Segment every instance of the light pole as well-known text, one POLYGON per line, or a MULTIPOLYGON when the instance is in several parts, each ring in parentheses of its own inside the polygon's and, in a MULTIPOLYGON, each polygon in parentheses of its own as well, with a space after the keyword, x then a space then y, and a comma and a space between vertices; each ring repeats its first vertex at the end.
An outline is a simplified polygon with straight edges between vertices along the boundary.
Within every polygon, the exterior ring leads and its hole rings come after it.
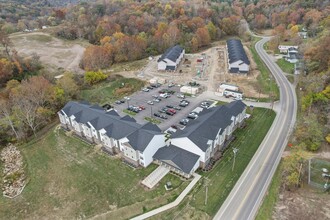
POLYGON ((237 148, 233 148, 234 158, 233 162, 232 171, 234 170, 235 161, 236 155, 239 149, 237 148))

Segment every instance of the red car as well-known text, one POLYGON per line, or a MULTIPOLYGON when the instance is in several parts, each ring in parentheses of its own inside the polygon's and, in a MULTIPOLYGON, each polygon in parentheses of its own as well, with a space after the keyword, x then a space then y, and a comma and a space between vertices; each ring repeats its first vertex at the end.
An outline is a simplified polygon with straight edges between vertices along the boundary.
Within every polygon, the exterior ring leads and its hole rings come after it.
POLYGON ((145 107, 142 105, 140 105, 139 108, 143 110, 145 110, 145 107))
POLYGON ((174 115, 176 112, 176 110, 172 109, 168 109, 168 111, 172 112, 174 115))

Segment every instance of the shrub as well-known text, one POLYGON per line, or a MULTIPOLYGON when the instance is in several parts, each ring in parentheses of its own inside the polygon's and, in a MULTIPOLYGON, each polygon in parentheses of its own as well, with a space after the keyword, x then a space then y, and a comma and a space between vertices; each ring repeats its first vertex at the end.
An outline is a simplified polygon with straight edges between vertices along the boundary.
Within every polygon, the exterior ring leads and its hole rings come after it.
POLYGON ((92 85, 104 80, 107 79, 108 76, 101 71, 93 72, 95 71, 88 71, 87 73, 86 71, 84 78, 84 82, 90 85, 92 85))

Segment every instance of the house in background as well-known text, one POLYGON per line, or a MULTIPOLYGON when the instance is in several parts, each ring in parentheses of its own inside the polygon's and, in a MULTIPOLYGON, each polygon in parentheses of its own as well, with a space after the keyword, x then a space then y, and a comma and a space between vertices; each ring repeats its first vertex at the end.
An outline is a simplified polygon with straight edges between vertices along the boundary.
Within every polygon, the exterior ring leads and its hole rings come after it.
POLYGON ((173 171, 183 176, 188 177, 200 167, 205 168, 216 156, 216 154, 225 150, 225 144, 231 137, 235 129, 242 124, 245 118, 246 105, 241 101, 235 101, 226 105, 214 107, 207 109, 205 109, 200 113, 198 118, 189 122, 183 130, 177 130, 171 137, 170 144, 169 146, 165 146, 159 149, 154 156, 156 162, 170 168, 173 171), (186 158, 192 158, 188 163, 186 158))
POLYGON ((289 50, 289 48, 293 48, 297 50, 298 50, 298 46, 283 45, 279 45, 278 48, 280 53, 285 54, 287 54, 289 50))
POLYGON ((303 39, 307 39, 308 37, 308 35, 307 31, 301 31, 303 32, 298 32, 298 36, 302 38, 303 39))
POLYGON ((185 50, 181 47, 178 45, 176 45, 166 50, 164 54, 158 59, 158 70, 165 71, 175 71, 183 58, 185 53, 185 50))
POLYGON ((120 117, 117 112, 113 110, 106 112, 104 109, 97 105, 91 105, 85 102, 73 102, 71 101, 66 104, 63 109, 58 112, 62 128, 73 131, 77 135, 93 143, 101 144, 104 151, 114 154, 118 153, 125 161, 134 166, 140 166, 147 167, 153 160, 153 156, 159 148, 165 145, 165 137, 157 125, 149 123, 142 125, 138 124, 135 120, 129 116, 120 117))
POLYGON ((298 53, 298 50, 296 48, 292 47, 287 49, 289 50, 288 51, 286 57, 285 55, 285 60, 291 63, 296 63, 298 62, 300 57, 298 53))
POLYGON ((228 68, 230 73, 237 73, 246 74, 249 72, 249 68, 250 62, 246 54, 242 44, 240 40, 234 39, 229 39, 231 40, 227 40, 227 44, 228 62, 228 68))

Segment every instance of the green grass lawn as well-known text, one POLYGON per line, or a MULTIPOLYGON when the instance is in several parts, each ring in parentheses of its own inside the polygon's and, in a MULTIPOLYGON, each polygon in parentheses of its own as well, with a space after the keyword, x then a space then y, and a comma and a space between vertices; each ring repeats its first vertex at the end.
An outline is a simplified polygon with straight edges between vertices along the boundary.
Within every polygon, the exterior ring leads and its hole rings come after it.
MULTIPOLYGON (((258 86, 260 86, 261 91, 266 94, 273 94, 275 100, 279 100, 279 90, 276 83, 274 79, 270 80, 270 78, 273 78, 269 70, 259 56, 255 48, 255 44, 261 39, 255 37, 252 44, 250 48, 250 50, 253 56, 253 58, 257 65, 257 67, 261 74, 257 77, 258 82, 258 86)), ((270 101, 268 100, 261 100, 264 101, 270 101)))
POLYGON ((140 80, 133 78, 126 78, 118 76, 111 82, 103 82, 98 84, 94 86, 90 89, 82 90, 80 95, 82 99, 88 101, 92 103, 97 103, 101 104, 108 103, 112 103, 116 100, 123 98, 124 96, 128 96, 135 92, 139 90, 144 86, 144 82, 140 80), (116 92, 116 90, 120 89, 122 86, 124 82, 124 90, 121 92, 116 92))
POLYGON ((200 172, 204 177, 197 186, 193 190, 190 194, 190 198, 185 199, 180 207, 166 212, 154 218, 155 219, 172 219, 176 217, 187 217, 184 213, 190 213, 189 217, 196 215, 201 216, 201 219, 207 219, 211 216, 214 216, 227 197, 255 153, 269 129, 275 117, 275 113, 267 109, 254 108, 251 118, 246 121, 247 125, 244 129, 240 129, 235 132, 236 140, 230 144, 230 148, 226 152, 220 162, 209 172, 200 172), (234 171, 232 171, 233 158, 232 147, 238 147, 239 151, 236 157, 234 171), (205 205, 205 188, 203 179, 208 179, 208 196, 207 205, 205 205))
POLYGON ((280 68, 281 68, 283 72, 291 74, 293 74, 294 70, 294 64, 291 63, 287 61, 283 58, 279 59, 276 62, 280 68))
POLYGON ((110 208, 115 209, 122 207, 128 207, 127 215, 130 214, 130 205, 134 205, 135 209, 132 215, 140 214, 146 209, 151 209, 174 199, 183 189, 189 183, 181 181, 178 177, 168 174, 154 190, 145 190, 139 183, 143 178, 151 173, 157 166, 153 164, 147 168, 133 169, 122 163, 120 159, 107 156, 79 139, 74 137, 66 136, 62 130, 51 129, 46 135, 38 140, 19 147, 24 157, 29 182, 21 195, 14 199, 7 199, 1 196, 0 199, 0 219, 41 219, 46 217, 50 219, 72 219, 92 217, 97 214, 109 211, 110 208), (166 193, 164 185, 167 181, 171 181, 175 189, 166 193))
POLYGON ((275 173, 273 177, 272 181, 264 199, 256 217, 256 220, 267 220, 272 218, 272 213, 277 200, 280 188, 281 182, 281 176, 283 168, 283 164, 281 162, 275 173))

